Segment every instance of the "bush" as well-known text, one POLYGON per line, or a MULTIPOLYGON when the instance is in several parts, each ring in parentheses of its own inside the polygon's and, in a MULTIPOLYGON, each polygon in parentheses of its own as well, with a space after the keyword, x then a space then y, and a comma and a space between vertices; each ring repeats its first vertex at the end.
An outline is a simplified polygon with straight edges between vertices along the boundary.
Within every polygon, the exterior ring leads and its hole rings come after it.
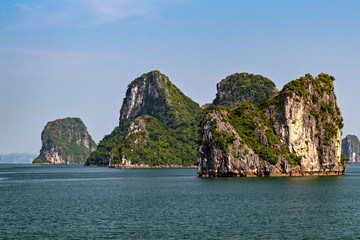
POLYGON ((215 140, 215 144, 221 149, 222 153, 224 153, 224 154, 228 152, 229 152, 229 145, 222 136, 216 136, 215 140))
POLYGON ((272 149, 266 148, 265 147, 261 149, 260 154, 260 158, 261 158, 266 161, 267 161, 271 164, 275 165, 278 161, 278 157, 272 153, 274 152, 270 150, 272 149))
POLYGON ((302 158, 302 156, 297 156, 296 154, 292 153, 290 153, 289 156, 289 160, 288 160, 290 164, 295 165, 300 165, 300 162, 302 158))
POLYGON ((330 144, 330 140, 337 135, 337 129, 333 123, 327 123, 325 126, 324 136, 325 135, 324 141, 324 145, 328 146, 330 144))
POLYGON ((319 96, 315 94, 313 94, 312 97, 312 102, 315 104, 318 102, 319 96))

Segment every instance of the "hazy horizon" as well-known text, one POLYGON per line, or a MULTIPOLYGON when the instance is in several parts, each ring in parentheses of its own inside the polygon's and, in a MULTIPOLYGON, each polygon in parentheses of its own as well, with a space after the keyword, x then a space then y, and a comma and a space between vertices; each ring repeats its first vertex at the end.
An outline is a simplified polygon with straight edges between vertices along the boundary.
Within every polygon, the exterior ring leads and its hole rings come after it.
POLYGON ((236 72, 247 72, 262 75, 272 80, 280 91, 287 82, 309 73, 315 76, 322 72, 335 76, 335 91, 344 120, 343 136, 350 134, 360 136, 360 130, 357 126, 360 114, 354 107, 360 83, 357 72, 360 62, 360 1, 348 0, 290 1, 226 1, 188 0, 182 1, 146 0, 70 0, 64 1, 17 0, 0 2, 0 113, 0 153, 39 153, 41 146, 41 133, 47 122, 66 117, 81 117, 96 144, 118 124, 119 112, 128 84, 137 77, 152 70, 160 70, 186 95, 201 105, 209 103, 215 98, 217 82, 236 72))

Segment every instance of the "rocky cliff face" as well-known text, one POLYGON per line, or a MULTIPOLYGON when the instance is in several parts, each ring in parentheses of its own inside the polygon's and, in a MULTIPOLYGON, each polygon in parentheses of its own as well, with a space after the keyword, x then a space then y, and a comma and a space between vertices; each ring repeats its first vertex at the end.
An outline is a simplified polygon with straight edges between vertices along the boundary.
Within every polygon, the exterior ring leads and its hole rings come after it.
POLYGON ((341 114, 336 102, 333 85, 334 78, 326 74, 321 74, 315 78, 308 74, 298 79, 293 81, 284 86, 283 90, 270 99, 259 102, 259 108, 250 103, 245 103, 236 108, 219 107, 207 112, 203 119, 200 131, 201 146, 198 153, 199 161, 198 172, 199 176, 255 176, 310 175, 317 174, 322 175, 343 174, 347 165, 341 157, 341 130, 343 126, 341 114))
POLYGON ((347 163, 356 164, 360 164, 360 142, 357 136, 353 135, 348 135, 343 139, 342 140, 342 153, 347 160, 347 163))
POLYGON ((109 135, 104 138, 100 143, 97 150, 88 158, 87 165, 102 165, 119 166, 148 165, 150 166, 172 164, 183 165, 190 165, 196 163, 196 158, 197 146, 195 142, 198 129, 198 122, 200 118, 200 106, 187 97, 174 85, 170 82, 169 78, 158 71, 152 71, 139 77, 129 84, 120 112, 120 117, 119 126, 109 135))
POLYGON ((172 104, 170 99, 170 95, 169 90, 166 86, 170 83, 167 77, 158 71, 154 71, 143 75, 132 82, 128 87, 127 93, 120 111, 120 125, 122 121, 130 121, 136 117, 150 113, 150 114, 159 115, 159 112, 165 112, 172 104), (157 110, 156 107, 158 107, 162 110, 157 110))
POLYGON ((40 151, 40 155, 31 163, 35 164, 84 164, 89 155, 96 149, 96 143, 92 139, 88 132, 86 127, 80 118, 65 118, 52 121, 47 123, 41 135, 42 143, 42 147, 40 151))

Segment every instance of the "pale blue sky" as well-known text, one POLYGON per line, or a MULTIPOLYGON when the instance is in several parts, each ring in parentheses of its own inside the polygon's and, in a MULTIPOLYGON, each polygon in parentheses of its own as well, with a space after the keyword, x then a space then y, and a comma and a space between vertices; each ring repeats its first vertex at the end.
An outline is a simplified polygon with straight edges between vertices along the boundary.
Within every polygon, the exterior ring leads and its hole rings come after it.
POLYGON ((308 73, 315 75, 323 71, 336 77, 335 89, 341 111, 345 120, 344 135, 351 133, 360 136, 358 103, 360 86, 360 1, 356 0, 272 0, 243 1, 239 0, 77 0, 0 0, 0 153, 23 152, 38 153, 41 146, 40 134, 46 122, 65 117, 80 117, 97 143, 118 124, 119 112, 128 84, 143 73, 156 69, 162 72, 188 96, 201 105, 215 99, 216 83, 227 76, 236 72, 247 72, 264 75, 274 81, 279 89, 287 82, 308 73))

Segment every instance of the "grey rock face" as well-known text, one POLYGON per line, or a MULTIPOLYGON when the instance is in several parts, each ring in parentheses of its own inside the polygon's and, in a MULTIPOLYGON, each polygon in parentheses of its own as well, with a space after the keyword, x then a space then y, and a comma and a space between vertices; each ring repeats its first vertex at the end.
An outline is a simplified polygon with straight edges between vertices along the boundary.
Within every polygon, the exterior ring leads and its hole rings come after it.
POLYGON ((321 107, 328 103, 332 110, 337 108, 334 92, 326 93, 319 97, 315 105, 312 101, 312 96, 316 94, 314 85, 310 81, 303 84, 304 88, 308 94, 306 98, 295 94, 291 96, 286 95, 281 95, 280 102, 280 107, 276 107, 272 106, 266 110, 266 115, 270 118, 277 119, 273 125, 276 134, 279 138, 281 143, 287 145, 290 152, 302 157, 300 164, 302 172, 325 172, 342 171, 344 167, 340 164, 341 156, 341 130, 335 123, 336 130, 336 134, 330 141, 326 142, 327 126, 333 123, 335 118, 341 118, 340 114, 335 111, 332 117, 328 112, 324 112, 321 107), (317 118, 311 114, 312 112, 316 113, 321 113, 324 115, 317 118))
POLYGON ((342 154, 348 159, 347 163, 356 164, 360 164, 360 142, 357 136, 353 135, 347 135, 342 141, 342 154))
MULTIPOLYGON (((214 111, 206 115, 203 121, 205 122, 202 126, 199 133, 202 143, 199 149, 198 158, 199 156, 198 174, 203 177, 213 177, 217 176, 221 177, 226 176, 267 176, 277 174, 281 174, 282 170, 281 166, 274 166, 267 162, 262 160, 259 156, 255 154, 253 150, 246 145, 241 145, 241 138, 233 126, 224 119, 224 116, 228 116, 228 113, 225 109, 220 111, 214 111), (214 128, 223 135, 232 136, 233 141, 230 143, 228 152, 224 154, 217 144, 214 128)), ((288 163, 281 159, 280 162, 286 171, 289 171, 288 163)))
POLYGON ((199 134, 201 143, 198 155, 198 174, 203 177, 214 176, 275 176, 322 175, 334 175, 343 174, 347 166, 341 159, 341 137, 342 119, 340 111, 336 103, 336 99, 333 89, 333 77, 321 73, 317 78, 307 75, 286 85, 276 96, 264 103, 257 109, 253 104, 252 111, 262 111, 266 119, 261 120, 254 114, 252 118, 247 120, 254 123, 254 134, 258 143, 256 148, 263 146, 275 153, 276 161, 271 163, 262 158, 258 150, 252 149, 249 144, 252 140, 242 139, 237 129, 231 123, 231 113, 224 109, 211 111, 204 116, 199 134), (267 134, 269 131, 274 133, 279 140, 281 145, 271 143, 267 134), (297 163, 289 162, 289 156, 297 156, 297 163))
POLYGON ((171 105, 170 97, 168 89, 165 86, 169 80, 167 77, 162 74, 158 71, 153 71, 147 74, 144 74, 130 84, 125 97, 122 107, 120 111, 120 125, 122 121, 130 121, 138 116, 144 115, 152 111, 151 106, 147 106, 147 104, 154 102, 164 103, 166 107, 166 105, 171 105))

